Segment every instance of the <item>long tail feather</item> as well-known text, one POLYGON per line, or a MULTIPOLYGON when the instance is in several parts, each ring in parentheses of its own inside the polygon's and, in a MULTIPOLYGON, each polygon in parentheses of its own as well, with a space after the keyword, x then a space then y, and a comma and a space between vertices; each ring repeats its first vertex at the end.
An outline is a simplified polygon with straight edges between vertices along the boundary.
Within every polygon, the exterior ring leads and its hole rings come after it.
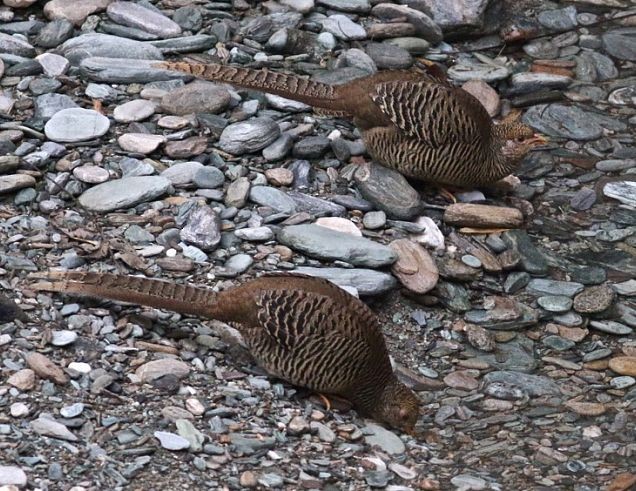
POLYGON ((31 285, 36 290, 74 294, 91 297, 101 298, 164 309, 186 314, 211 318, 218 318, 219 303, 217 294, 207 289, 162 280, 133 276, 128 276, 103 273, 55 271, 32 274, 29 278, 45 280, 31 285))

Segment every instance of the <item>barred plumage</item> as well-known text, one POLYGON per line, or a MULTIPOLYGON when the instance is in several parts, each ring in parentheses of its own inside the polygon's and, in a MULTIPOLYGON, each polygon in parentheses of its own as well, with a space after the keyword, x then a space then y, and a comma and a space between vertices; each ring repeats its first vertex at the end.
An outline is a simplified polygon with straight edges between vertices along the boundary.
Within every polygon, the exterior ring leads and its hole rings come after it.
POLYGON ((355 125, 361 129, 368 152, 381 164, 394 168, 409 177, 441 184, 462 187, 470 187, 492 183, 511 173, 532 147, 546 141, 535 136, 529 127, 516 123, 504 123, 495 127, 481 103, 469 93, 453 86, 436 75, 415 70, 384 71, 340 85, 333 86, 308 80, 298 76, 222 65, 179 62, 160 62, 157 67, 185 72, 204 79, 227 82, 241 87, 252 88, 306 103, 316 108, 319 114, 352 118, 355 125))
POLYGON ((293 383, 322 393, 338 395, 349 399, 361 413, 409 431, 413 429, 418 413, 417 397, 394 376, 382 332, 375 315, 364 303, 327 280, 300 275, 282 273, 265 275, 218 293, 202 288, 140 277, 93 273, 65 272, 50 272, 32 276, 45 280, 34 285, 34 289, 77 294, 151 306, 224 321, 238 327, 254 359, 270 373, 293 383))

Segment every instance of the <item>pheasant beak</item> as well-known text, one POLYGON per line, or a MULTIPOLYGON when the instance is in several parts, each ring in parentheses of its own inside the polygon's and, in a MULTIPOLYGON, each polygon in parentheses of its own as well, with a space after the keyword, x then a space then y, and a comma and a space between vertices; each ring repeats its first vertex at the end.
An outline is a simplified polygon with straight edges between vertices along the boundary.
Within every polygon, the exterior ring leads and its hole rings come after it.
POLYGON ((549 139, 544 135, 539 134, 535 133, 532 138, 528 139, 526 143, 527 143, 534 146, 543 145, 549 143, 549 139))

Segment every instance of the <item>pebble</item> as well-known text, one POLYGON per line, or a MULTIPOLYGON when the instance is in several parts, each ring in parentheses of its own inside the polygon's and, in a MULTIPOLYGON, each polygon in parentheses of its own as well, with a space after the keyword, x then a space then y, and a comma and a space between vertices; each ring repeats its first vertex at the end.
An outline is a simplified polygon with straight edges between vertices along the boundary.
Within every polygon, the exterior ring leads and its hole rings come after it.
POLYGON ((528 291, 535 294, 544 295, 550 295, 571 297, 583 291, 584 285, 579 283, 573 282, 560 281, 537 278, 533 278, 528 285, 528 291))
POLYGON ((181 32, 181 27, 170 19, 162 14, 153 9, 146 8, 142 5, 131 2, 123 1, 116 1, 108 5, 107 12, 108 16, 115 22, 131 27, 140 29, 163 38, 178 36, 181 32))
POLYGON ((543 296, 538 298, 537 301, 540 307, 550 312, 562 313, 569 311, 573 304, 572 298, 565 296, 556 296, 550 295, 548 296, 543 296))
POLYGON ((186 377, 190 371, 189 365, 179 360, 167 358, 147 362, 137 368, 135 374, 139 379, 143 383, 151 382, 167 374, 173 375, 179 379, 186 377))
POLYGON ((278 138, 280 134, 280 128, 271 118, 255 118, 245 122, 235 123, 227 126, 223 131, 219 139, 219 146, 224 151, 236 155, 242 155, 246 153, 251 153, 263 149, 278 138))
POLYGON ((16 486, 17 488, 21 488, 27 486, 27 476, 25 472, 19 467, 15 466, 4 465, 0 465, 0 486, 5 487, 6 485, 7 491, 12 491, 12 486, 16 486))
POLYGON ((395 279, 392 275, 382 272, 369 269, 359 268, 352 269, 334 268, 297 267, 295 271, 299 273, 328 279, 339 286, 355 288, 361 296, 378 295, 388 292, 395 287, 397 283, 395 279))
POLYGON ((127 123, 137 121, 141 121, 148 118, 154 114, 157 105, 151 101, 141 99, 137 99, 123 104, 116 107, 113 112, 113 116, 116 121, 127 123))
POLYGON ((65 346, 69 345, 73 343, 77 340, 78 336, 77 332, 66 330, 59 331, 53 331, 51 334, 51 343, 55 346, 65 346))
POLYGON ((455 371, 450 373, 444 377, 444 383, 448 386, 454 388, 471 391, 479 387, 479 383, 470 371, 455 371))
POLYGON ((109 119, 96 111, 87 109, 77 108, 68 108, 56 112, 46 124, 44 130, 47 138, 57 142, 79 142, 93 139, 103 135, 110 129, 110 123, 109 119))
POLYGON ((78 439, 67 427, 60 423, 51 419, 40 417, 39 418, 31 421, 29 426, 38 434, 67 441, 74 442, 78 440, 78 439))
POLYGON ((161 98, 160 106, 162 110, 170 114, 177 115, 185 115, 193 113, 206 113, 217 114, 225 110, 230 103, 231 99, 229 92, 224 88, 216 84, 205 81, 197 81, 170 91, 161 98))
POLYGON ((10 175, 0 176, 0 195, 3 194, 11 193, 17 190, 34 186, 35 186, 36 180, 31 176, 23 174, 18 174, 14 175, 10 175))
POLYGON ((590 321, 590 326, 597 330, 611 334, 620 335, 628 335, 632 333, 633 329, 621 323, 614 321, 590 321))
POLYGON ((322 26, 324 30, 339 39, 352 41, 365 39, 367 34, 364 28, 358 24, 352 21, 349 17, 339 14, 332 15, 322 21, 322 26))
POLYGON ((476 490, 474 491, 486 489, 487 485, 486 481, 481 478, 467 474, 460 474, 455 476, 451 479, 451 483, 455 486, 461 491, 476 490))
POLYGON ((392 266, 392 272, 407 289, 419 294, 425 294, 435 287, 439 278, 439 272, 436 264, 430 254, 421 246, 417 243, 408 239, 401 239, 391 242, 390 247, 397 254, 397 260, 392 266))
POLYGON ((187 449, 190 447, 190 442, 185 438, 176 434, 168 432, 162 431, 155 431, 154 435, 159 441, 162 447, 167 450, 176 451, 187 449))
POLYGON ((362 237, 362 233, 358 227, 354 223, 347 219, 339 217, 321 217, 316 220, 315 224, 322 227, 328 228, 328 229, 348 234, 359 237, 362 237))
POLYGON ((395 171, 379 165, 371 163, 359 166, 354 176, 360 192, 363 197, 385 213, 390 218, 402 220, 411 220, 421 212, 421 202, 419 194, 402 175, 395 171))

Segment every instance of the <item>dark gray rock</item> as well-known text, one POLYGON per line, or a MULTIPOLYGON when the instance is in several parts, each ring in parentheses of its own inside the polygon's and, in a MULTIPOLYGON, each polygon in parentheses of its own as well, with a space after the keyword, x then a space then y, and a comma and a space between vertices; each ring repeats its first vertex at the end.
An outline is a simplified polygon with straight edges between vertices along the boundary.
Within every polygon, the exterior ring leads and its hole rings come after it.
POLYGON ((522 268, 528 273, 541 276, 547 274, 548 270, 548 264, 545 258, 534 245, 532 241, 525 231, 521 230, 511 230, 505 232, 502 236, 503 240, 510 248, 514 248, 519 254, 522 268))
POLYGON ((297 212, 306 212, 316 217, 331 216, 339 216, 341 217, 346 215, 346 209, 342 206, 330 201, 295 191, 289 191, 286 195, 294 201, 297 212))
POLYGON ((262 117, 229 125, 223 130, 218 143, 220 148, 229 153, 236 155, 240 155, 257 151, 266 147, 277 139, 280 134, 280 129, 278 125, 273 119, 262 117))
POLYGON ((387 216, 394 219, 409 220, 421 213, 422 208, 419 194, 399 172, 374 163, 361 165, 354 177, 361 195, 379 209, 386 212, 387 216))
POLYGON ((537 397, 549 395, 560 395, 561 391, 554 381, 547 377, 521 373, 510 371, 496 371, 486 374, 484 377, 485 382, 490 383, 501 382, 520 389, 533 397, 537 397))

